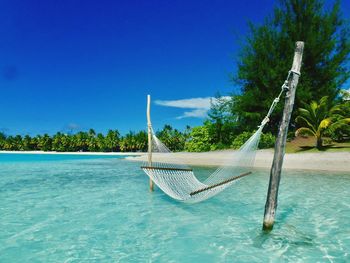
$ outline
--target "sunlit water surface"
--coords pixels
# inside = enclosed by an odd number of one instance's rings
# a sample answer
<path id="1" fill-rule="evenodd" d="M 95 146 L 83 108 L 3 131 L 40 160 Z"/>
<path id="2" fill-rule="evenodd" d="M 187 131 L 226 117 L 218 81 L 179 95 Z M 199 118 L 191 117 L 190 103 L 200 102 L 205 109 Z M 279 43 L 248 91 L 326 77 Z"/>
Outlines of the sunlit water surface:
<path id="1" fill-rule="evenodd" d="M 273 231 L 269 234 L 262 233 L 261 228 L 268 182 L 268 171 L 258 171 L 217 196 L 202 203 L 192 205 L 175 202 L 166 196 L 158 189 L 153 193 L 148 192 L 148 179 L 139 168 L 139 164 L 114 157 L 53 155 L 45 156 L 0 154 L 0 262 L 220 262 L 350 262 L 350 175 L 320 172 L 292 171 L 284 172 L 281 183 L 276 225 Z M 197 168 L 196 172 L 204 179 L 211 169 Z"/>

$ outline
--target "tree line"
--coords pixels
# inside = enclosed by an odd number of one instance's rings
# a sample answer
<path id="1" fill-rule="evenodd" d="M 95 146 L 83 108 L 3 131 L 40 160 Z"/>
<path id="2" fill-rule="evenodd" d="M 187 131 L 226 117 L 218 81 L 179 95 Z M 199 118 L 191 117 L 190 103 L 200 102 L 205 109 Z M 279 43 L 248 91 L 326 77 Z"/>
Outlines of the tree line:
<path id="1" fill-rule="evenodd" d="M 13 136 L 11 135 L 7 136 L 3 133 L 0 132 L 0 150 L 15 151 L 46 151 L 69 152 L 126 152 L 147 151 L 147 147 L 148 139 L 146 131 L 133 132 L 131 131 L 123 136 L 121 136 L 118 130 L 109 130 L 106 134 L 96 133 L 94 129 L 90 129 L 88 132 L 81 131 L 74 134 L 67 134 L 59 132 L 51 136 L 47 134 L 32 136 L 27 135 L 23 136 L 19 135 Z M 183 150 L 187 137 L 186 133 L 181 132 L 176 129 L 174 129 L 169 125 L 165 125 L 163 129 L 157 132 L 158 137 L 173 151 L 179 151 Z"/>

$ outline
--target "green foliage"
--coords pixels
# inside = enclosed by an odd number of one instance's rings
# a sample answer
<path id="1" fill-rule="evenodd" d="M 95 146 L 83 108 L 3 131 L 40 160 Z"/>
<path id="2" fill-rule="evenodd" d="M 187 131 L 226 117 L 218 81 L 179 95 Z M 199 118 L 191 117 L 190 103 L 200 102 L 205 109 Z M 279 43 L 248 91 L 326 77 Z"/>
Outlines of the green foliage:
<path id="1" fill-rule="evenodd" d="M 210 151 L 222 150 L 227 148 L 229 147 L 225 144 L 221 143 L 215 143 L 217 144 L 212 144 L 210 147 Z"/>
<path id="2" fill-rule="evenodd" d="M 4 145 L 6 141 L 6 135 L 2 132 L 0 132 L 0 149 L 3 149 L 4 147 Z"/>
<path id="3" fill-rule="evenodd" d="M 330 110 L 331 106 L 327 96 L 322 98 L 319 102 L 313 101 L 309 104 L 305 104 L 304 108 L 299 108 L 298 111 L 299 115 L 297 116 L 296 121 L 300 128 L 296 129 L 296 136 L 301 135 L 306 136 L 310 135 L 316 137 L 316 147 L 321 149 L 322 145 L 322 139 L 323 135 L 327 128 L 331 125 L 332 121 L 330 115 L 331 115 Z"/>
<path id="4" fill-rule="evenodd" d="M 118 130 L 109 130 L 105 138 L 106 151 L 112 152 L 117 151 L 119 150 L 120 134 Z"/>
<path id="5" fill-rule="evenodd" d="M 275 142 L 276 140 L 276 136 L 272 135 L 270 132 L 266 133 L 267 134 L 262 133 L 260 139 L 258 147 L 260 149 L 270 148 L 274 147 Z M 235 138 L 231 146 L 231 148 L 235 149 L 239 149 L 254 133 L 256 131 L 250 132 L 246 131 L 242 133 Z"/>
<path id="6" fill-rule="evenodd" d="M 218 94 L 215 99 L 215 101 L 212 101 L 210 110 L 208 113 L 208 120 L 204 123 L 210 130 L 210 134 L 212 138 L 212 143 L 216 145 L 211 148 L 219 149 L 223 149 L 228 147 L 231 143 L 233 139 L 235 134 L 237 133 L 234 116 L 230 114 L 230 110 L 232 101 L 227 98 L 229 97 L 223 97 Z"/>
<path id="7" fill-rule="evenodd" d="M 217 95 L 215 99 L 211 102 L 211 106 L 210 110 L 208 114 L 208 118 L 203 124 L 203 126 L 193 128 L 187 137 L 187 140 L 185 144 L 185 150 L 193 152 L 199 152 L 213 150 L 220 150 L 224 149 L 229 148 L 231 144 L 235 134 L 237 133 L 234 117 L 229 113 L 230 105 L 231 101 L 224 97 Z"/>
<path id="8" fill-rule="evenodd" d="M 214 150 L 219 150 L 229 148 L 234 134 L 233 122 L 230 122 L 227 116 L 225 116 L 224 108 L 218 109 L 217 104 L 213 104 L 209 114 L 209 119 L 204 122 L 202 126 L 194 127 L 189 134 L 184 149 L 191 152 L 200 152 Z M 221 101 L 219 105 L 223 106 L 223 101 Z"/>
<path id="9" fill-rule="evenodd" d="M 28 151 L 39 150 L 43 151 L 72 152 L 81 152 L 92 151 L 103 152 L 130 151 L 147 151 L 147 134 L 144 130 L 137 133 L 130 132 L 123 137 L 121 137 L 118 130 L 109 130 L 106 135 L 100 133 L 96 133 L 92 128 L 87 132 L 81 131 L 75 134 L 65 134 L 58 132 L 52 136 L 46 134 L 33 137 L 27 135 L 22 138 L 20 135 L 14 136 L 7 136 L 0 132 L 0 150 L 16 150 L 20 151 L 24 150 Z"/>
<path id="10" fill-rule="evenodd" d="M 272 133 L 268 132 L 269 133 L 263 133 L 261 136 L 261 138 L 258 147 L 261 149 L 265 149 L 274 147 L 276 140 L 276 135 L 275 137 Z"/>
<path id="11" fill-rule="evenodd" d="M 287 137 L 287 141 L 289 141 L 289 142 L 293 140 L 295 137 L 295 132 L 291 131 L 288 131 Z"/>
<path id="12" fill-rule="evenodd" d="M 251 24 L 251 31 L 242 50 L 238 66 L 238 74 L 232 79 L 238 84 L 242 86 L 242 94 L 232 96 L 231 113 L 235 118 L 240 131 L 254 129 L 263 118 L 274 97 L 277 95 L 291 65 L 295 41 L 304 41 L 305 45 L 302 70 L 295 103 L 296 109 L 302 105 L 302 100 L 308 102 L 312 100 L 318 100 L 324 96 L 328 96 L 332 100 L 336 97 L 341 86 L 349 78 L 349 69 L 347 65 L 350 49 L 349 27 L 341 16 L 339 0 L 327 11 L 321 0 L 281 0 L 272 17 L 268 18 L 263 25 L 255 26 Z M 276 130 L 278 124 L 283 103 L 280 103 L 271 117 L 268 129 Z"/>
<path id="13" fill-rule="evenodd" d="M 52 146 L 52 138 L 47 134 L 42 135 L 44 136 L 38 136 L 37 142 L 37 146 L 39 150 L 46 151 L 47 151 L 51 150 Z M 22 147 L 21 151 L 23 149 Z"/>
<path id="14" fill-rule="evenodd" d="M 346 101 L 343 103 L 341 103 L 333 107 L 331 111 L 333 124 L 332 124 L 326 132 L 326 135 L 330 136 L 333 140 L 340 142 L 340 141 L 344 141 L 350 139 L 350 101 Z"/>
<path id="15" fill-rule="evenodd" d="M 239 149 L 251 136 L 253 133 L 254 132 L 250 132 L 246 131 L 242 133 L 237 136 L 236 137 L 232 143 L 231 146 L 231 148 L 235 149 Z"/>
<path id="16" fill-rule="evenodd" d="M 350 38 L 349 30 L 344 19 L 340 15 L 340 5 L 338 1 L 327 11 L 321 0 L 281 0 L 273 15 L 265 20 L 264 24 L 257 26 L 251 25 L 251 33 L 248 37 L 240 56 L 237 75 L 232 79 L 242 87 L 242 94 L 233 94 L 230 99 L 218 95 L 212 103 L 208 118 L 202 126 L 194 128 L 184 148 L 189 151 L 203 151 L 221 149 L 229 147 L 238 148 L 252 135 L 251 131 L 255 129 L 265 116 L 273 100 L 278 94 L 291 65 L 295 42 L 300 40 L 305 42 L 302 72 L 302 77 L 299 82 L 295 107 L 302 105 L 302 100 L 307 102 L 327 96 L 330 101 L 334 101 L 339 93 L 341 85 L 348 79 L 350 72 L 346 64 L 349 58 L 350 48 Z M 283 103 L 280 103 L 271 117 L 269 124 L 266 128 L 268 133 L 262 135 L 259 148 L 271 148 L 275 142 L 275 138 L 270 132 L 276 135 L 278 124 L 280 120 Z M 331 133 L 334 138 L 345 138 L 349 134 L 344 115 L 339 114 L 337 118 L 332 113 L 332 124 L 323 117 L 322 128 Z M 329 110 L 322 106 L 317 114 L 320 116 Z M 294 132 L 290 131 L 287 138 L 292 139 Z M 348 94 L 343 92 L 341 96 L 346 99 Z M 307 133 L 307 129 L 303 128 L 299 132 Z M 291 130 L 295 129 L 295 125 L 291 124 Z"/>
<path id="17" fill-rule="evenodd" d="M 165 125 L 163 129 L 161 131 L 157 132 L 157 137 L 172 151 L 180 151 L 184 150 L 186 140 L 188 137 L 188 132 L 185 131 L 184 133 L 181 132 L 176 129 L 174 129 L 169 125 Z"/>
<path id="18" fill-rule="evenodd" d="M 147 143 L 148 137 L 147 139 L 147 134 L 145 131 L 141 131 L 137 133 L 131 132 L 131 131 L 125 135 L 125 136 L 121 138 L 120 143 L 120 150 L 123 152 L 130 152 L 143 151 L 147 151 Z"/>
<path id="19" fill-rule="evenodd" d="M 340 90 L 340 96 L 342 101 L 345 102 L 350 101 L 350 89 L 348 90 Z"/>
<path id="20" fill-rule="evenodd" d="M 143 152 L 147 151 L 148 140 L 148 136 L 146 132 L 144 131 L 138 131 L 140 132 L 136 133 L 135 139 L 136 143 L 136 151 L 141 151 Z"/>
<path id="21" fill-rule="evenodd" d="M 191 152 L 198 152 L 209 151 L 211 148 L 212 142 L 212 138 L 210 135 L 210 125 L 202 125 L 204 126 L 200 126 L 192 128 L 190 135 L 190 139 L 185 143 L 185 150 Z"/>
<path id="22" fill-rule="evenodd" d="M 74 134 L 66 134 L 58 132 L 52 136 L 46 134 L 33 137 L 27 135 L 23 137 L 19 135 L 15 136 L 7 136 L 0 132 L 0 150 L 16 150 L 20 151 L 24 150 L 29 151 L 37 150 L 46 151 L 69 152 L 118 152 L 116 151 L 128 152 L 147 151 L 148 141 L 148 137 L 145 131 L 134 132 L 130 131 L 122 137 L 118 130 L 109 130 L 106 135 L 101 133 L 97 133 L 92 128 L 87 132 L 80 131 Z M 159 138 L 173 151 L 180 151 L 184 150 L 186 140 L 188 139 L 190 129 L 188 126 L 185 132 L 181 132 L 176 129 L 173 129 L 170 125 L 166 125 L 158 134 Z"/>
<path id="23" fill-rule="evenodd" d="M 296 119 L 296 121 L 299 127 L 296 131 L 296 136 L 301 135 L 310 135 L 316 137 L 316 148 L 322 148 L 322 138 L 325 135 L 338 136 L 343 133 L 349 134 L 350 114 L 350 104 L 347 103 L 335 105 L 332 104 L 327 96 L 321 98 L 319 102 L 313 101 L 309 104 L 304 103 L 304 108 L 299 108 L 298 112 L 299 114 Z"/>

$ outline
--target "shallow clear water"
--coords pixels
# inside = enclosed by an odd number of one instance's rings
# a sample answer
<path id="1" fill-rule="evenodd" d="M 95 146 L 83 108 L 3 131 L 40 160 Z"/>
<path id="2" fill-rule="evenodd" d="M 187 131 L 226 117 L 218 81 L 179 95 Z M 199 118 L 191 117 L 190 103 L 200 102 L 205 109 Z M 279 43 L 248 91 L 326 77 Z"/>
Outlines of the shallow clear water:
<path id="1" fill-rule="evenodd" d="M 202 203 L 192 205 L 174 202 L 157 189 L 154 193 L 148 193 L 148 179 L 139 168 L 139 164 L 127 161 L 120 158 L 63 156 L 54 155 L 47 160 L 29 155 L 14 155 L 0 154 L 0 262 L 219 262 L 350 262 L 350 175 L 300 171 L 284 172 L 281 183 L 277 220 L 274 230 L 269 234 L 263 234 L 261 230 L 262 219 L 268 182 L 268 171 L 258 171 L 217 196 Z M 196 172 L 204 178 L 211 170 L 198 168 Z"/>

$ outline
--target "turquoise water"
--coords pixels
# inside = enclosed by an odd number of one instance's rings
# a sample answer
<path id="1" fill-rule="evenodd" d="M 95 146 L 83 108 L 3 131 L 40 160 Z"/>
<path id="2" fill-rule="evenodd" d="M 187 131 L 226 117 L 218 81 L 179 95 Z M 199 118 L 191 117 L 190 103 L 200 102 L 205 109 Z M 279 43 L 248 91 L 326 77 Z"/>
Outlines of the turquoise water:
<path id="1" fill-rule="evenodd" d="M 63 154 L 18 154 L 14 153 L 10 154 L 4 154 L 0 153 L 0 161 L 1 163 L 16 162 L 38 162 L 55 161 L 76 160 L 88 160 L 95 159 L 124 158 L 120 156 L 106 155 L 91 155 Z"/>
<path id="2" fill-rule="evenodd" d="M 148 193 L 148 179 L 139 168 L 139 164 L 114 157 L 51 155 L 45 160 L 32 155 L 14 155 L 0 154 L 0 262 L 350 262 L 350 175 L 299 171 L 285 172 L 282 177 L 276 226 L 271 234 L 263 234 L 261 230 L 262 219 L 268 182 L 268 171 L 258 171 L 212 199 L 198 204 L 191 205 L 174 202 L 158 190 L 153 193 Z M 197 168 L 197 173 L 204 178 L 210 170 Z"/>

